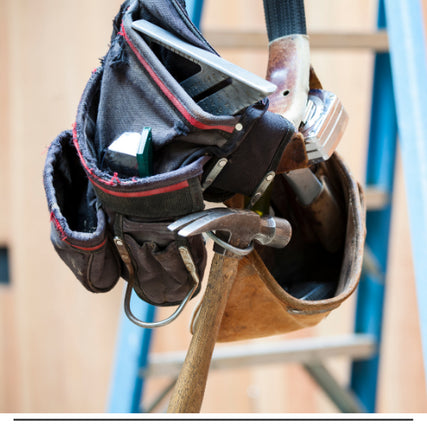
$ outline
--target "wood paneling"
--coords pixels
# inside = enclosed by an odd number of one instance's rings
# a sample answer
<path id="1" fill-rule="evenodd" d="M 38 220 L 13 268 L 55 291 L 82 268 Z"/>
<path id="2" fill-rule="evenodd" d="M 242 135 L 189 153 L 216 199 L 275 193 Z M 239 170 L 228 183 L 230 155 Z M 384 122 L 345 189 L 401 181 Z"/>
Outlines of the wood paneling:
<path id="1" fill-rule="evenodd" d="M 9 154 L 9 112 L 8 108 L 9 104 L 9 89 L 8 85 L 9 79 L 8 69 L 6 60 L 9 58 L 9 41 L 8 28 L 6 18 L 6 2 L 0 3 L 0 58 L 2 58 L 0 70 L 0 145 L 1 149 L 0 164 L 0 199 L 1 203 L 0 216 L 0 246 L 6 245 L 8 241 L 9 231 L 9 216 L 10 212 L 9 207 L 10 185 Z"/>
<path id="2" fill-rule="evenodd" d="M 102 412 L 106 409 L 122 295 L 122 283 L 106 295 L 93 295 L 84 290 L 56 255 L 49 241 L 49 220 L 41 178 L 47 145 L 59 132 L 70 127 L 74 119 L 78 101 L 88 77 L 108 48 L 112 20 L 121 4 L 119 0 L 64 1 L 44 0 L 4 0 L 0 5 L 0 50 L 2 61 L 0 85 L 0 132 L 2 155 L 0 159 L 1 205 L 0 242 L 7 240 L 11 249 L 12 286 L 0 290 L 0 412 Z M 386 317 L 379 392 L 379 410 L 383 412 L 426 412 L 427 405 L 410 250 L 403 185 L 396 188 L 396 206 L 391 239 L 390 268 L 387 285 Z M 286 365 L 212 373 L 209 379 L 202 412 L 331 412 L 336 410 L 327 400 L 299 366 Z M 339 95 L 350 115 L 350 122 L 339 150 L 357 179 L 363 182 L 370 103 L 372 53 L 364 51 L 341 51 L 316 50 L 312 55 L 312 61 L 325 87 Z M 308 26 L 311 31 L 369 31 L 374 28 L 376 2 L 372 0 L 306 0 Z M 258 0 L 206 0 L 203 25 L 206 30 L 229 29 L 247 31 L 264 29 L 262 2 Z M 153 351 L 186 350 L 190 337 L 188 325 L 192 310 L 191 306 L 175 323 L 154 333 Z M 326 334 L 337 334 L 352 330 L 354 303 L 352 298 L 317 327 L 271 340 Z M 265 75 L 267 52 L 225 49 L 220 54 L 260 75 Z M 348 380 L 348 361 L 331 361 L 332 367 L 343 382 Z M 148 402 L 165 380 L 149 380 L 146 391 Z M 167 310 L 159 310 L 160 317 Z"/>

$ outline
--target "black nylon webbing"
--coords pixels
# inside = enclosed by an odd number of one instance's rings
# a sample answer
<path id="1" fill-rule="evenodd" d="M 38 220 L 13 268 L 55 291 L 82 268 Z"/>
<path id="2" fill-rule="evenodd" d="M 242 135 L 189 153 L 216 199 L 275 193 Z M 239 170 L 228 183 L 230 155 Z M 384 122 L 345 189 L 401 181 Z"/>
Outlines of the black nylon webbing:
<path id="1" fill-rule="evenodd" d="M 264 6 L 264 11 L 266 23 L 268 38 L 270 42 L 280 37 L 293 34 L 306 34 L 306 25 L 304 4 L 304 0 L 263 0 Z"/>

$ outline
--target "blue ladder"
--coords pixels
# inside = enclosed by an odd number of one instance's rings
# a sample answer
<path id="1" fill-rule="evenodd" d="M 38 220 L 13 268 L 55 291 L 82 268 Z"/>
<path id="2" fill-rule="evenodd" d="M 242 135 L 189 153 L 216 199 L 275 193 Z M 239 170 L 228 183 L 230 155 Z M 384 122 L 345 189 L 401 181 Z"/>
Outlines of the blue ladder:
<path id="1" fill-rule="evenodd" d="M 352 363 L 350 390 L 342 390 L 321 364 L 305 365 L 307 370 L 343 412 L 360 410 L 368 412 L 375 412 L 382 325 L 388 252 L 397 138 L 399 136 L 408 201 L 413 255 L 425 369 L 427 368 L 427 313 L 421 309 L 422 302 L 427 300 L 426 272 L 427 264 L 427 144 L 424 137 L 423 118 L 427 118 L 427 104 L 422 102 L 427 98 L 427 70 L 421 0 L 378 0 L 378 28 L 387 30 L 389 41 L 389 52 L 376 53 L 375 61 L 369 146 L 367 161 L 366 186 L 378 189 L 388 196 L 386 204 L 380 208 L 367 212 L 367 224 L 366 254 L 372 267 L 364 269 L 358 290 L 356 311 L 355 336 L 373 336 L 376 346 L 374 354 Z M 141 372 L 147 365 L 152 331 L 135 326 L 122 314 L 108 407 L 108 413 L 140 413 L 144 382 Z M 155 314 L 155 308 L 134 297 L 132 310 L 141 320 L 152 322 Z M 186 0 L 189 13 L 196 26 L 200 25 L 203 4 L 203 0 Z"/>

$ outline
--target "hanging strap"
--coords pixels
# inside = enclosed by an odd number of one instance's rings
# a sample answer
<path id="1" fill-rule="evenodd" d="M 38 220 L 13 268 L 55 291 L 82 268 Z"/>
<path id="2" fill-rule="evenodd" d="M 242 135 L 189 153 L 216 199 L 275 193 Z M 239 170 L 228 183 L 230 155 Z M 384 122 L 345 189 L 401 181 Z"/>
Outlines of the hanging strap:
<path id="1" fill-rule="evenodd" d="M 309 88 L 310 52 L 309 42 L 306 32 L 306 26 L 304 4 L 304 0 L 264 0 L 265 19 L 269 41 L 269 65 L 266 78 L 277 86 L 277 90 L 270 96 L 270 110 L 280 114 L 292 122 L 294 126 L 298 129 L 304 117 Z M 286 76 L 284 79 L 284 70 L 286 70 Z"/>
<path id="2" fill-rule="evenodd" d="M 304 0 L 264 0 L 264 10 L 267 29 L 268 38 L 270 42 L 281 37 L 293 34 L 306 34 L 306 22 L 304 4 Z"/>

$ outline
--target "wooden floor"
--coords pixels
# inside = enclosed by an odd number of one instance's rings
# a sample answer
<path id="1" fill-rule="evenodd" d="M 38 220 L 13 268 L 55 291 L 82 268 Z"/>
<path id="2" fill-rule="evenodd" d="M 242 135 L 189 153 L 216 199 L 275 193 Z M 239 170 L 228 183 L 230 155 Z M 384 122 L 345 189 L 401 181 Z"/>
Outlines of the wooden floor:
<path id="1" fill-rule="evenodd" d="M 42 173 L 47 146 L 59 132 L 72 126 L 81 93 L 90 74 L 107 50 L 112 20 L 120 5 L 120 0 L 37 0 L 3 0 L 0 4 L 0 148 L 0 245 L 9 247 L 11 267 L 11 284 L 0 287 L 0 412 L 105 412 L 107 405 L 118 323 L 122 310 L 122 283 L 106 295 L 92 295 L 81 287 L 55 253 L 49 240 L 49 218 L 42 183 Z M 398 160 L 387 286 L 378 398 L 378 412 L 414 413 L 427 411 L 426 385 L 423 366 L 404 186 L 400 164 Z M 299 365 L 291 364 L 214 372 L 209 378 L 202 412 L 246 412 L 279 413 L 332 412 L 337 411 Z M 341 98 L 350 116 L 350 122 L 339 151 L 358 180 L 363 184 L 372 79 L 372 52 L 365 49 L 318 49 L 312 52 L 312 62 L 325 88 L 334 92 Z M 375 27 L 376 0 L 305 0 L 309 32 L 335 31 L 340 32 L 372 31 Z M 261 0 L 206 0 L 203 27 L 206 32 L 220 30 L 265 31 Z M 355 298 L 351 298 L 316 328 L 266 340 L 284 340 L 310 336 L 331 336 L 352 331 Z M 192 311 L 190 307 L 179 320 L 154 334 L 153 351 L 160 352 L 186 349 L 190 338 L 188 324 Z M 262 76 L 266 68 L 266 49 L 242 50 L 225 48 L 217 50 L 226 58 Z M 349 361 L 338 358 L 327 363 L 344 384 L 348 381 Z M 164 379 L 147 382 L 146 398 L 148 402 L 163 385 Z"/>

